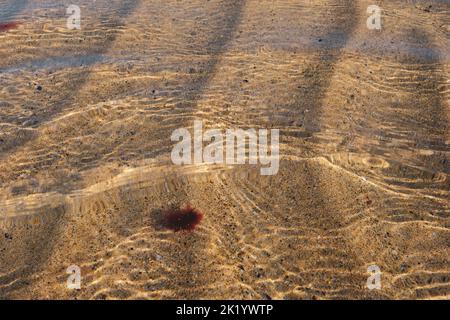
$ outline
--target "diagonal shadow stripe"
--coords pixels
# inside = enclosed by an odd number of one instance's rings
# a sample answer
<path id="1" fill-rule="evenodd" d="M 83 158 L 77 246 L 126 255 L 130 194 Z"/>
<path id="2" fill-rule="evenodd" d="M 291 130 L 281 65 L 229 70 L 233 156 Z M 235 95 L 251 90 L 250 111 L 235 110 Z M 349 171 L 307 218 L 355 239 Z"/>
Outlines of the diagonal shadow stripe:
<path id="1" fill-rule="evenodd" d="M 64 226 L 65 208 L 59 215 L 44 226 L 45 230 L 44 234 L 47 234 L 47 240 L 39 243 L 32 253 L 27 257 L 23 263 L 24 268 L 10 275 L 0 279 L 0 285 L 10 281 L 12 277 L 20 280 L 9 286 L 0 289 L 0 298 L 4 298 L 16 290 L 19 290 L 29 285 L 28 279 L 44 265 L 51 255 L 56 241 L 53 241 Z M 132 0 L 128 1 L 123 1 L 117 10 L 118 16 L 116 20 L 115 28 L 119 28 L 125 25 L 127 17 L 132 14 L 140 2 L 140 0 Z M 48 119 L 75 101 L 77 93 L 88 79 L 91 69 L 82 74 L 82 78 L 77 86 L 75 92 L 68 93 L 63 100 L 60 107 L 54 110 L 50 110 L 44 117 Z M 104 43 L 103 51 L 100 53 L 105 54 L 112 45 L 119 33 L 117 29 Z M 107 15 L 101 15 L 102 20 L 107 18 Z M 19 239 L 16 241 L 25 241 L 25 239 Z"/>
<path id="2" fill-rule="evenodd" d="M 426 50 L 427 54 L 420 56 L 412 56 L 406 55 L 401 57 L 398 62 L 405 65 L 407 69 L 418 75 L 414 84 L 400 82 L 396 85 L 399 89 L 414 92 L 411 98 L 401 102 L 401 108 L 412 110 L 399 117 L 395 109 L 387 117 L 397 133 L 407 133 L 409 136 L 403 138 L 408 144 L 400 147 L 406 149 L 412 148 L 420 150 L 431 150 L 433 155 L 424 156 L 417 152 L 416 156 L 410 159 L 404 159 L 400 162 L 391 163 L 390 167 L 383 170 L 390 183 L 406 186 L 410 188 L 423 188 L 423 182 L 417 183 L 416 179 L 411 182 L 401 182 L 391 177 L 403 177 L 416 178 L 421 174 L 425 174 L 425 171 L 419 172 L 417 168 L 424 168 L 432 172 L 440 171 L 449 174 L 450 170 L 445 154 L 449 151 L 448 139 L 449 125 L 445 111 L 445 94 L 440 92 L 439 87 L 447 81 L 440 71 L 445 69 L 439 53 L 434 46 L 432 38 L 423 30 L 415 28 L 405 31 L 405 38 L 409 39 L 409 43 L 412 47 Z M 430 182 L 429 187 L 444 188 L 448 190 L 449 186 Z M 427 74 L 419 76 L 425 69 Z M 387 148 L 385 142 L 382 147 Z"/>
<path id="3" fill-rule="evenodd" d="M 205 47 L 210 58 L 209 59 L 203 71 L 204 75 L 198 76 L 188 88 L 186 99 L 192 105 L 196 105 L 202 93 L 207 89 L 208 83 L 213 79 L 217 72 L 217 68 L 225 52 L 229 43 L 233 38 L 236 30 L 241 22 L 242 16 L 246 1 L 242 0 L 225 1 L 227 0 L 221 2 L 223 7 L 222 14 L 226 20 L 224 25 L 218 24 L 220 25 L 215 26 L 215 31 L 211 33 L 210 39 L 206 43 Z"/>
<path id="4" fill-rule="evenodd" d="M 300 133 L 301 137 L 311 137 L 315 133 L 320 131 L 320 116 L 322 107 L 322 103 L 327 91 L 331 84 L 331 80 L 335 72 L 334 67 L 342 55 L 342 51 L 346 46 L 350 38 L 355 31 L 358 22 L 357 15 L 357 8 L 354 0 L 336 0 L 333 13 L 334 19 L 330 21 L 327 29 L 320 37 L 320 43 L 316 44 L 321 53 L 319 58 L 314 60 L 306 65 L 305 72 L 306 79 L 298 79 L 300 83 L 307 80 L 299 89 L 296 99 L 290 104 L 286 106 L 287 113 L 283 114 L 285 123 L 276 124 L 283 126 L 291 124 L 305 128 L 305 133 Z M 293 136 L 298 137 L 299 132 L 284 131 L 280 136 Z M 335 23 L 336 20 L 346 22 L 344 23 Z M 306 109 L 310 109 L 313 112 L 307 112 Z M 269 118 L 274 116 L 269 113 Z"/>
<path id="5" fill-rule="evenodd" d="M 40 123 L 32 125 L 34 127 L 38 127 L 55 116 L 61 113 L 65 109 L 75 103 L 79 92 L 87 82 L 92 71 L 92 68 L 88 68 L 80 74 L 77 81 L 74 86 L 64 91 L 65 94 L 57 101 L 48 106 L 39 116 Z M 101 60 L 101 57 L 107 53 L 120 33 L 120 29 L 125 25 L 127 17 L 129 17 L 134 11 L 140 2 L 140 0 L 129 0 L 125 1 L 122 1 L 117 9 L 113 9 L 113 13 L 117 14 L 113 21 L 115 23 L 111 26 L 112 31 L 105 39 L 101 45 L 101 51 L 96 54 L 96 59 Z M 3 146 L 1 149 L 3 158 L 19 149 L 25 144 L 37 137 L 34 135 L 30 135 L 19 141 L 13 145 Z M 103 14 L 99 18 L 101 22 L 110 20 L 110 14 Z M 36 123 L 36 121 L 32 121 L 35 116 L 29 116 L 28 118 L 24 118 L 25 121 L 31 121 L 31 123 Z"/>
<path id="6" fill-rule="evenodd" d="M 206 41 L 202 45 L 206 50 L 208 58 L 203 67 L 202 73 L 193 79 L 190 83 L 185 85 L 185 89 L 180 94 L 183 98 L 184 102 L 181 107 L 195 106 L 199 98 L 207 85 L 216 72 L 216 68 L 232 37 L 240 21 L 242 14 L 242 10 L 245 5 L 245 1 L 236 0 L 232 1 L 221 1 L 220 4 L 222 8 L 219 21 L 215 22 L 212 27 L 212 31 L 208 36 Z M 91 70 L 87 70 L 81 74 L 75 88 L 70 90 L 66 90 L 63 97 L 57 103 L 53 103 L 43 113 L 39 114 L 40 123 L 32 126 L 38 127 L 64 111 L 68 107 L 76 103 L 78 93 L 89 78 Z M 3 157 L 19 149 L 23 145 L 36 137 L 32 136 L 27 139 L 24 139 L 13 146 L 4 146 L 2 150 Z M 115 32 L 104 45 L 102 52 L 96 54 L 97 60 L 101 60 L 101 55 L 105 54 L 111 46 L 118 32 Z M 121 13 L 122 19 L 129 14 L 132 7 L 124 4 L 116 11 Z M 115 24 L 118 29 L 123 26 L 123 22 L 120 22 Z M 100 19 L 107 19 L 108 15 L 104 15 Z M 34 119 L 23 119 L 26 121 Z M 32 120 L 28 122 L 34 123 Z"/>
<path id="7" fill-rule="evenodd" d="M 238 27 L 241 21 L 246 2 L 243 0 L 225 0 L 221 2 L 222 10 L 222 16 L 226 19 L 225 24 L 220 24 L 220 22 L 216 25 L 207 42 L 206 47 L 209 58 L 203 69 L 202 75 L 197 77 L 187 88 L 186 94 L 184 95 L 187 109 L 190 106 L 196 108 L 201 95 L 208 89 L 208 85 L 217 73 L 217 69 L 224 55 L 227 51 L 229 43 L 233 38 Z M 177 264 L 174 268 L 171 273 L 175 275 L 183 274 L 182 281 L 179 282 L 174 290 L 178 296 L 183 296 L 186 291 L 186 287 L 185 283 L 190 287 L 198 281 L 197 273 L 192 271 L 201 268 L 195 259 L 188 259 L 182 264 Z M 194 247 L 189 246 L 185 249 L 191 253 L 202 251 L 206 254 L 209 252 L 201 245 Z M 185 122 L 185 128 L 193 124 Z"/>
<path id="8" fill-rule="evenodd" d="M 334 17 L 343 23 L 332 23 L 335 21 L 330 21 L 331 24 L 328 30 L 320 37 L 321 41 L 319 45 L 320 50 L 325 53 L 320 55 L 320 60 L 314 61 L 307 67 L 308 73 L 311 76 L 307 85 L 302 88 L 299 95 L 300 99 L 290 106 L 293 110 L 301 106 L 302 115 L 296 120 L 305 128 L 305 137 L 312 137 L 317 133 L 321 131 L 321 113 L 325 96 L 332 84 L 333 75 L 336 73 L 335 68 L 348 42 L 356 30 L 358 22 L 358 11 L 356 1 L 352 0 L 336 0 L 335 3 Z M 327 223 L 331 226 L 337 226 L 341 225 L 340 218 L 331 213 L 323 221 L 319 216 L 307 223 L 312 225 L 318 223 L 326 234 L 327 228 L 323 223 Z M 343 240 L 341 246 L 345 247 L 349 254 L 348 263 L 356 266 L 359 262 L 357 253 L 351 242 L 347 237 L 346 232 L 343 232 Z M 317 198 L 322 200 L 325 205 L 329 206 L 329 200 L 334 198 L 329 193 L 327 189 L 318 189 Z M 310 179 L 309 185 L 316 185 L 318 181 L 325 180 L 321 173 L 311 170 L 309 179 Z M 318 62 L 321 68 L 318 70 L 313 66 Z M 305 106 L 301 100 L 311 103 Z M 310 108 L 312 112 L 305 112 L 305 108 Z M 330 206 L 330 210 L 325 210 L 325 212 L 334 212 Z M 289 132 L 285 132 L 284 135 L 289 135 Z"/>
<path id="9" fill-rule="evenodd" d="M 227 49 L 227 45 L 233 37 L 235 31 L 240 21 L 243 9 L 245 5 L 245 1 L 236 0 L 234 1 L 221 1 L 223 8 L 221 14 L 225 19 L 225 24 L 221 23 L 222 21 L 217 22 L 208 38 L 206 45 L 208 60 L 205 65 L 204 72 L 191 83 L 187 85 L 183 95 L 185 101 L 191 106 L 195 105 L 211 79 L 216 73 L 217 66 Z M 22 279 L 12 286 L 0 289 L 0 297 L 7 297 L 17 290 L 21 290 L 29 285 L 31 280 L 28 281 L 33 275 L 40 271 L 45 263 L 52 255 L 56 241 L 57 236 L 65 227 L 64 221 L 66 212 L 65 211 L 55 217 L 47 226 L 45 232 L 49 240 L 42 244 L 24 261 L 25 269 L 15 272 L 0 280 L 2 283 L 16 279 Z M 52 110 L 46 114 L 48 120 L 57 113 L 63 111 L 64 108 L 74 102 L 76 98 L 76 94 L 68 93 L 61 105 L 57 110 Z M 131 7 L 122 6 L 118 11 L 123 17 L 129 15 L 137 2 Z M 89 74 L 88 70 L 83 77 L 84 81 L 77 86 L 80 89 L 83 84 L 88 78 Z M 107 47 L 101 52 L 105 52 L 111 46 L 111 42 L 107 42 Z M 123 20 L 117 26 L 123 25 Z M 118 35 L 115 32 L 114 38 Z"/>

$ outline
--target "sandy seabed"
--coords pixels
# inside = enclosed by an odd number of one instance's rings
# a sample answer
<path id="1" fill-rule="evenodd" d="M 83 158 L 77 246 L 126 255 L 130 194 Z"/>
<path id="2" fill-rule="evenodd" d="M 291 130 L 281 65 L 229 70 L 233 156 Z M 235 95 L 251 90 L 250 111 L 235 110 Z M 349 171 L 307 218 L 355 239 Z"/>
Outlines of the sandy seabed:
<path id="1" fill-rule="evenodd" d="M 450 184 L 449 145 L 450 5 L 448 1 L 376 1 L 382 10 L 382 30 L 369 30 L 366 25 L 368 0 L 95 0 L 76 0 L 81 9 L 81 31 L 66 28 L 68 1 L 40 0 L 0 0 L 0 299 L 448 299 L 450 295 Z M 280 129 L 280 171 L 274 176 L 261 176 L 259 166 L 196 165 L 176 166 L 171 163 L 172 131 L 192 127 L 195 119 L 202 120 L 206 128 Z M 167 230 L 161 223 L 165 210 L 190 204 L 204 214 L 201 223 L 191 232 Z M 382 272 L 380 291 L 367 289 L 368 266 L 377 265 Z M 81 290 L 67 289 L 68 266 L 81 267 Z"/>

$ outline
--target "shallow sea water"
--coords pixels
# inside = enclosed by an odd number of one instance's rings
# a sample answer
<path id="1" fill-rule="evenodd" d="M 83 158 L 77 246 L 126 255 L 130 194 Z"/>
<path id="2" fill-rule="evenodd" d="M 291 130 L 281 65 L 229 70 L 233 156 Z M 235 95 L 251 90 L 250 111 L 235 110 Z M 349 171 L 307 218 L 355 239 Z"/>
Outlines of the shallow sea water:
<path id="1" fill-rule="evenodd" d="M 448 1 L 377 1 L 382 10 L 382 30 L 370 30 L 366 27 L 368 0 L 209 0 L 114 0 L 76 1 L 81 9 L 81 30 L 68 30 L 66 9 L 72 1 L 0 0 L 0 57 L 0 298 L 115 299 L 444 299 L 450 298 L 449 95 L 450 53 L 449 29 L 450 5 Z M 280 170 L 275 176 L 261 176 L 258 166 L 195 165 L 177 166 L 171 162 L 172 132 L 178 128 L 192 128 L 195 120 L 202 120 L 206 128 L 280 129 Z M 172 232 L 160 224 L 165 211 L 190 204 L 205 215 L 193 232 Z M 82 270 L 81 290 L 68 290 L 66 269 L 77 264 Z M 382 273 L 382 290 L 367 289 L 368 266 L 377 265 Z"/>

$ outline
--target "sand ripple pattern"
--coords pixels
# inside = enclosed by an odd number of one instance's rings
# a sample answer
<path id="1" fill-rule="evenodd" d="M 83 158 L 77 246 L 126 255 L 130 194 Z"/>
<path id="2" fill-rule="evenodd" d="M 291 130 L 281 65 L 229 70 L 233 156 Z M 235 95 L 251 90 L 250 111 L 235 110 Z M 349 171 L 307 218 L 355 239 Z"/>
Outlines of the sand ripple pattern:
<path id="1" fill-rule="evenodd" d="M 82 30 L 67 30 L 64 3 L 50 0 L 1 1 L 0 22 L 17 21 L 19 27 L 0 34 L 0 266 L 0 298 L 157 299 L 366 299 L 446 299 L 450 298 L 449 105 L 450 48 L 448 25 L 450 7 L 447 1 L 381 1 L 384 29 L 374 32 L 366 28 L 368 0 L 226 0 L 78 1 L 82 11 Z M 170 163 L 171 133 L 180 127 L 192 127 L 194 119 L 201 119 L 208 128 L 280 128 L 282 159 L 278 176 L 260 177 L 259 168 L 199 165 L 177 167 Z M 194 233 L 174 233 L 164 229 L 160 220 L 165 209 L 190 203 L 206 214 L 203 221 Z M 66 289 L 66 268 L 74 264 L 82 267 L 82 290 L 73 291 Z M 382 269 L 382 291 L 366 289 L 367 267 L 376 264 Z"/>

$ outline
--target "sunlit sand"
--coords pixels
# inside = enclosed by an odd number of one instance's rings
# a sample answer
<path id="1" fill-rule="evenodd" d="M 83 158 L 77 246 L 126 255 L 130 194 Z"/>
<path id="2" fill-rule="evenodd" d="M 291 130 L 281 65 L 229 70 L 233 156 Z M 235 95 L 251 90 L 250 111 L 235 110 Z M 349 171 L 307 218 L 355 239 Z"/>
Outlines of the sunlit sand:
<path id="1" fill-rule="evenodd" d="M 449 1 L 377 1 L 382 10 L 381 30 L 367 28 L 368 10 L 371 0 L 189 0 L 79 0 L 81 29 L 68 29 L 65 3 L 40 0 L 0 0 L 0 299 L 446 299 L 450 298 L 449 89 L 450 61 L 449 23 L 450 9 Z M 261 165 L 198 164 L 176 165 L 171 161 L 172 131 L 182 128 L 193 130 L 194 120 L 201 120 L 206 128 L 279 129 L 280 157 L 278 174 L 261 176 Z M 367 285 L 370 265 L 381 269 L 381 287 L 372 291 Z M 67 287 L 70 266 L 78 266 L 81 276 L 80 289 Z"/>

